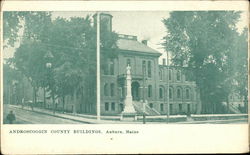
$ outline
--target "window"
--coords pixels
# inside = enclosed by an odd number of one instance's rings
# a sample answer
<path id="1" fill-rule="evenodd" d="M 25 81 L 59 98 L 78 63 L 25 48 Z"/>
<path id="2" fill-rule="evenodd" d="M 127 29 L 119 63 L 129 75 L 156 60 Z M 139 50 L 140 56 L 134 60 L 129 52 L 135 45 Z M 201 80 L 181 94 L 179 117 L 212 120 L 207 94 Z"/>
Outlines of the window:
<path id="1" fill-rule="evenodd" d="M 148 97 L 152 97 L 152 85 L 149 85 L 148 88 Z"/>
<path id="2" fill-rule="evenodd" d="M 173 104 L 170 104 L 170 114 L 173 114 Z"/>
<path id="3" fill-rule="evenodd" d="M 179 104 L 179 112 L 182 112 L 182 104 Z"/>
<path id="4" fill-rule="evenodd" d="M 153 108 L 153 103 L 151 103 L 149 104 L 150 108 Z"/>
<path id="5" fill-rule="evenodd" d="M 119 87 L 119 92 L 120 98 L 123 98 L 123 88 L 121 87 Z"/>
<path id="6" fill-rule="evenodd" d="M 114 89 L 114 83 L 111 83 L 110 86 L 110 95 L 113 96 L 114 96 L 114 91 L 115 87 Z"/>
<path id="7" fill-rule="evenodd" d="M 180 99 L 181 97 L 181 89 L 179 87 L 177 90 L 177 98 Z"/>
<path id="8" fill-rule="evenodd" d="M 173 97 L 173 92 L 172 88 L 169 88 L 169 99 L 172 99 Z"/>
<path id="9" fill-rule="evenodd" d="M 106 96 L 110 95 L 108 93 L 108 85 L 109 84 L 105 83 L 104 88 L 104 95 Z"/>
<path id="10" fill-rule="evenodd" d="M 148 61 L 148 69 L 147 67 L 148 71 L 148 76 L 150 79 L 152 75 L 151 74 L 151 61 Z"/>
<path id="11" fill-rule="evenodd" d="M 114 75 L 114 60 L 111 60 L 110 63 L 109 67 L 110 69 L 110 75 Z"/>
<path id="12" fill-rule="evenodd" d="M 163 58 L 163 65 L 166 65 L 166 60 L 167 59 Z"/>
<path id="13" fill-rule="evenodd" d="M 188 89 L 186 89 L 186 99 L 190 99 L 190 90 Z"/>
<path id="14" fill-rule="evenodd" d="M 146 65 L 146 61 L 144 59 L 142 62 L 142 71 L 144 77 L 145 75 Z"/>
<path id="15" fill-rule="evenodd" d="M 159 71 L 159 74 L 160 80 L 163 80 L 163 72 L 161 68 Z"/>
<path id="16" fill-rule="evenodd" d="M 105 102 L 105 111 L 109 111 L 109 103 L 107 102 Z"/>
<path id="17" fill-rule="evenodd" d="M 120 106 L 120 110 L 123 111 L 124 107 L 125 106 L 121 103 L 119 104 Z"/>
<path id="18" fill-rule="evenodd" d="M 127 67 L 128 65 L 131 66 L 131 60 L 129 59 L 127 59 Z"/>
<path id="19" fill-rule="evenodd" d="M 159 98 L 162 99 L 163 97 L 163 88 L 161 86 L 159 89 Z"/>
<path id="20" fill-rule="evenodd" d="M 111 105 L 111 110 L 114 111 L 115 111 L 115 103 L 113 101 Z"/>
<path id="21" fill-rule="evenodd" d="M 164 104 L 160 104 L 160 110 L 163 111 L 164 111 Z"/>
<path id="22" fill-rule="evenodd" d="M 173 79 L 172 78 L 172 70 L 169 69 L 169 80 Z"/>
<path id="23" fill-rule="evenodd" d="M 181 79 L 181 75 L 180 71 L 177 71 L 177 81 L 180 81 Z"/>
<path id="24" fill-rule="evenodd" d="M 108 75 L 108 64 L 106 62 L 103 69 L 104 73 L 104 75 Z"/>

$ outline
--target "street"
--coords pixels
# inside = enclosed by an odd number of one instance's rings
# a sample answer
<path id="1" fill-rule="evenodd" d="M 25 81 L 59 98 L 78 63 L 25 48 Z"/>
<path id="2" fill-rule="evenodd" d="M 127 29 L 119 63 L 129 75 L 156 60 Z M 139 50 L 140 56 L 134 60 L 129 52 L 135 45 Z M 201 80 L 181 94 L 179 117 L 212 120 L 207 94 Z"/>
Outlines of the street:
<path id="1" fill-rule="evenodd" d="M 83 123 L 67 119 L 57 117 L 51 116 L 53 115 L 48 115 L 36 112 L 34 112 L 13 107 L 6 104 L 5 103 L 3 107 L 4 111 L 4 124 L 6 123 L 7 125 L 6 117 L 9 112 L 9 111 L 13 110 L 14 114 L 15 114 L 16 120 L 14 123 L 15 124 L 83 124 Z"/>
<path id="2" fill-rule="evenodd" d="M 8 113 L 12 110 L 14 113 L 16 117 L 16 121 L 14 121 L 14 124 L 84 124 L 89 123 L 94 124 L 98 123 L 105 124 L 121 124 L 125 123 L 138 124 L 142 124 L 141 120 L 137 121 L 129 122 L 125 122 L 117 120 L 106 120 L 104 119 L 99 122 L 95 120 L 97 119 L 68 115 L 69 114 L 56 113 L 57 116 L 53 116 L 52 113 L 50 115 L 50 111 L 46 114 L 45 110 L 43 113 L 42 109 L 38 109 L 34 108 L 34 111 L 28 110 L 26 110 L 30 108 L 26 107 L 23 109 L 19 106 L 4 104 L 4 124 L 7 124 L 6 117 Z M 189 121 L 173 122 L 169 122 L 172 124 L 244 124 L 248 123 L 248 119 L 246 118 L 230 118 L 232 119 L 214 120 Z M 147 124 L 164 124 L 167 122 L 162 122 L 154 121 L 150 120 L 152 121 L 147 121 L 146 125 Z"/>

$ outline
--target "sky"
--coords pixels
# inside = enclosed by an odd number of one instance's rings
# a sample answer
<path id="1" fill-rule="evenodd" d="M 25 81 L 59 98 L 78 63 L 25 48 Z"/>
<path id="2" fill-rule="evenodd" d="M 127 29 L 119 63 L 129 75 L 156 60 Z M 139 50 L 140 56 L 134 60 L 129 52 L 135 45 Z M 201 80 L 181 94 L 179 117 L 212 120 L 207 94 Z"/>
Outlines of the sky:
<path id="1" fill-rule="evenodd" d="M 162 47 L 158 44 L 160 44 L 161 40 L 166 33 L 165 32 L 166 30 L 162 22 L 161 22 L 163 18 L 168 18 L 169 16 L 169 12 L 162 12 L 158 11 L 152 12 L 135 12 L 137 11 L 123 12 L 118 11 L 114 12 L 106 12 L 104 13 L 109 13 L 113 16 L 112 25 L 113 31 L 118 32 L 116 33 L 123 34 L 134 35 L 138 37 L 138 41 L 140 41 L 144 39 L 148 40 L 148 46 L 160 52 L 164 52 L 163 51 Z M 82 12 L 66 11 L 64 12 L 62 11 L 52 12 L 52 18 L 61 17 L 67 18 L 74 17 L 86 17 L 86 15 L 92 15 L 96 12 Z M 19 46 L 19 43 L 17 42 L 14 48 L 8 48 L 4 49 L 4 53 L 2 57 L 7 58 L 13 57 L 13 54 L 15 50 L 15 48 Z"/>
<path id="2" fill-rule="evenodd" d="M 148 40 L 148 46 L 162 53 L 163 53 L 159 61 L 160 64 L 161 62 L 161 58 L 165 58 L 166 57 L 166 53 L 160 44 L 162 42 L 162 38 L 166 35 L 167 31 L 163 23 L 162 22 L 163 19 L 169 18 L 169 12 L 165 11 L 114 11 L 110 12 L 104 12 L 110 14 L 113 16 L 112 25 L 113 31 L 114 31 L 120 34 L 124 34 L 133 35 L 137 36 L 139 42 L 140 41 L 145 39 Z M 92 15 L 96 12 L 64 11 L 58 11 L 56 12 L 52 12 L 52 18 L 61 17 L 67 18 L 74 17 L 86 17 L 86 15 Z M 13 57 L 13 54 L 15 50 L 15 48 L 19 46 L 19 43 L 16 43 L 16 47 L 14 48 L 10 48 L 4 49 L 5 53 L 4 51 L 3 57 L 6 58 Z M 240 20 L 238 24 L 239 32 L 242 28 L 247 25 L 247 22 L 242 19 L 247 19 L 247 14 L 243 13 Z"/>

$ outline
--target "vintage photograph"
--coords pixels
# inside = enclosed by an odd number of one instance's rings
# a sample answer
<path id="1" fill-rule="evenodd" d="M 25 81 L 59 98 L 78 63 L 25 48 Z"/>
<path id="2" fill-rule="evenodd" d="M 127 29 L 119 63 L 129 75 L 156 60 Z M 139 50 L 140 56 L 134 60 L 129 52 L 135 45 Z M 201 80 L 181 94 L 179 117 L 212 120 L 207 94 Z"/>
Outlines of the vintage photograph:
<path id="1" fill-rule="evenodd" d="M 248 124 L 248 43 L 247 12 L 226 10 L 223 11 L 92 11 L 3 11 L 3 18 L 3 76 L 2 84 L 3 88 L 3 124 L 168 124 Z"/>

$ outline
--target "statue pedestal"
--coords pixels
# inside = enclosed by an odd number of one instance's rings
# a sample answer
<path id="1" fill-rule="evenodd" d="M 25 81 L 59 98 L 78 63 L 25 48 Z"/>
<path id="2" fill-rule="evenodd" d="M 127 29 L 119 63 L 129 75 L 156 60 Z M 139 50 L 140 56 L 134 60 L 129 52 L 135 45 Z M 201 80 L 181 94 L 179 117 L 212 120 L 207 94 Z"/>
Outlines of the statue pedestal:
<path id="1" fill-rule="evenodd" d="M 125 102 L 125 106 L 123 112 L 122 111 L 120 120 L 134 121 L 137 120 L 136 112 L 133 105 L 132 101 L 132 97 L 126 97 Z"/>

